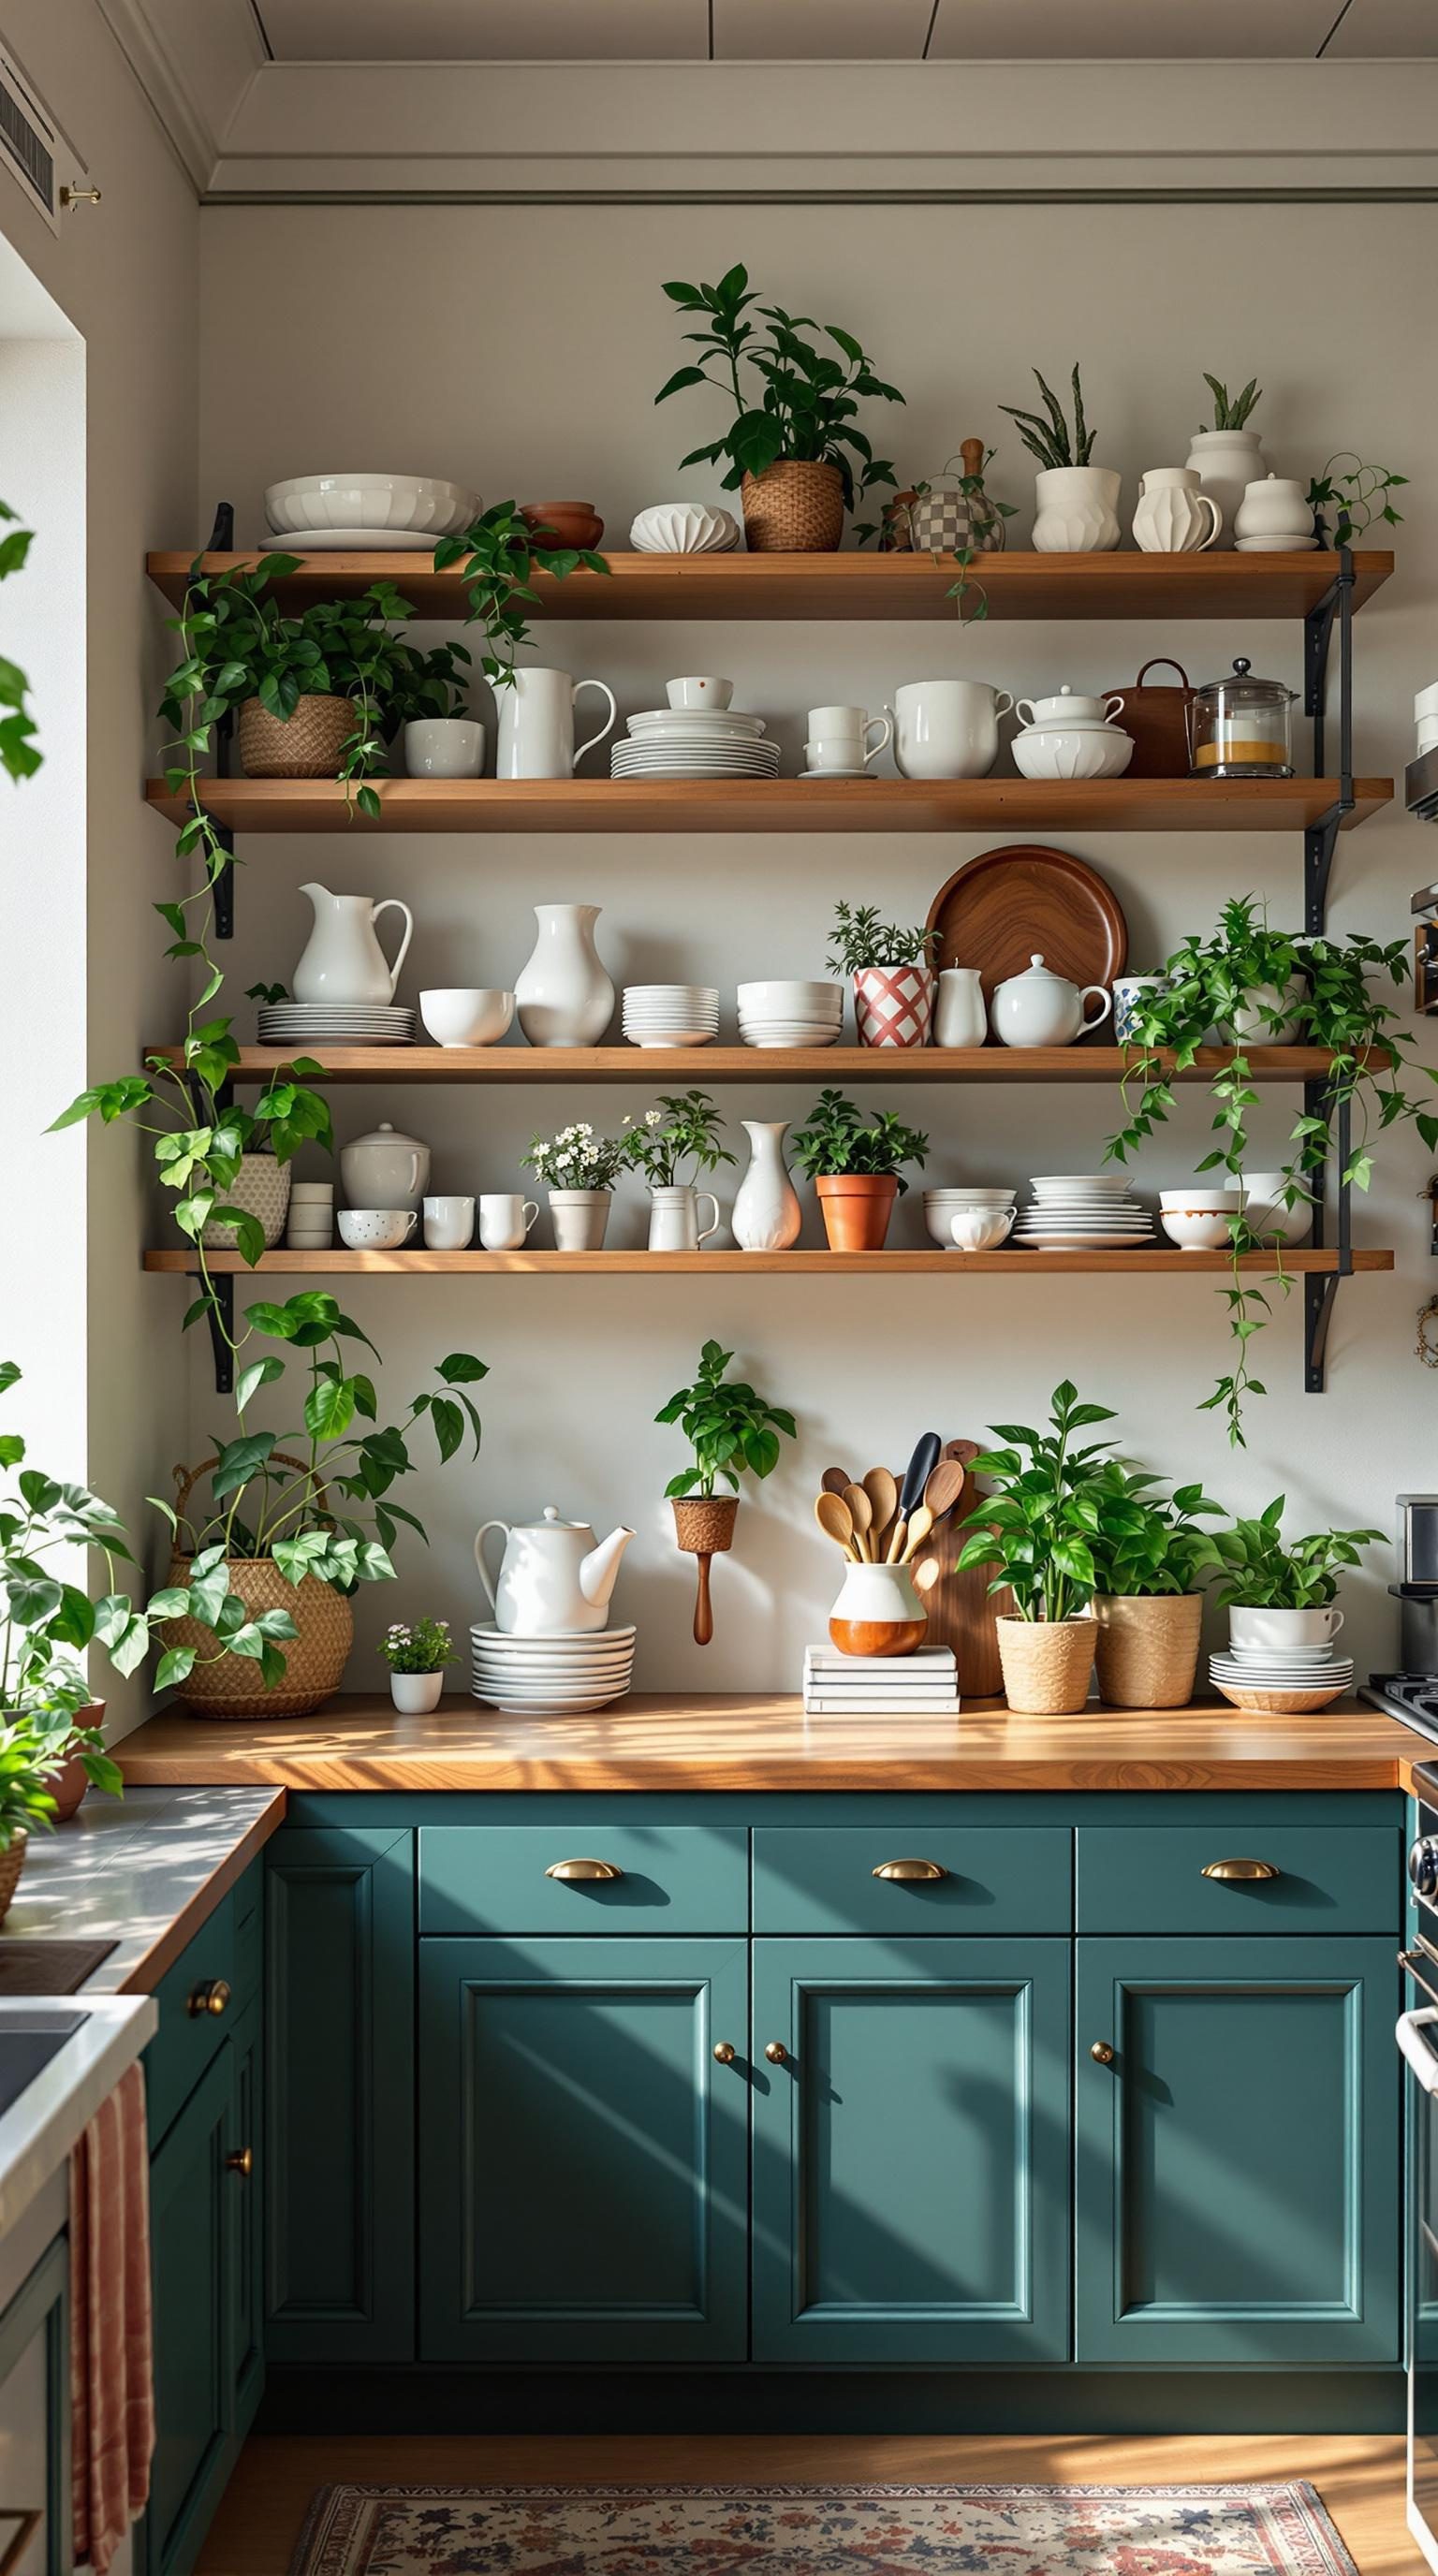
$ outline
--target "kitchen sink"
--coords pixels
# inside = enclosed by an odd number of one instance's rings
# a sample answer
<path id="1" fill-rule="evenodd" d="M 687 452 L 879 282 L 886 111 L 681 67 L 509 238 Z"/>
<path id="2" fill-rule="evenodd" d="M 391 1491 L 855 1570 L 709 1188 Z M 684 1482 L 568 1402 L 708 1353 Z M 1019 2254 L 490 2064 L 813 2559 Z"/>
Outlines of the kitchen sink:
<path id="1" fill-rule="evenodd" d="M 87 2017 L 83 2010 L 57 2010 L 38 2019 L 33 2012 L 22 2017 L 0 2004 L 0 2117 L 5 2113 L 83 2025 Z"/>

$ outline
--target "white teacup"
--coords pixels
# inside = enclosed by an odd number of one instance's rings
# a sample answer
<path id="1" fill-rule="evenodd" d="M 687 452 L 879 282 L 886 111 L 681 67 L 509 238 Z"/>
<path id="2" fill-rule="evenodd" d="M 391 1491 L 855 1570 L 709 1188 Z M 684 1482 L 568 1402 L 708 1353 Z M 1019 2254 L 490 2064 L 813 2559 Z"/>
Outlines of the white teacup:
<path id="1" fill-rule="evenodd" d="M 497 988 L 433 988 L 420 993 L 420 1013 L 426 1030 L 440 1047 L 463 1048 L 496 1044 L 509 1030 L 515 1007 L 515 993 Z"/>
<path id="2" fill-rule="evenodd" d="M 528 1201 L 516 1193 L 482 1195 L 479 1200 L 479 1227 L 481 1243 L 486 1250 L 499 1251 L 521 1248 L 539 1212 L 537 1203 Z"/>
<path id="3" fill-rule="evenodd" d="M 416 1211 L 410 1210 L 363 1209 L 341 1209 L 337 1220 L 342 1241 L 351 1249 L 397 1249 L 406 1242 L 418 1221 Z"/>
<path id="4" fill-rule="evenodd" d="M 887 716 L 868 718 L 863 710 L 827 709 L 811 711 L 805 753 L 809 769 L 855 772 L 867 767 L 889 743 L 893 729 Z M 835 715 L 856 717 L 854 728 L 833 728 L 821 720 Z"/>
<path id="5" fill-rule="evenodd" d="M 426 1246 L 433 1250 L 456 1251 L 468 1248 L 473 1236 L 475 1215 L 475 1198 L 467 1195 L 426 1196 L 423 1202 L 423 1232 Z"/>
<path id="6" fill-rule="evenodd" d="M 864 766 L 864 747 L 861 737 L 834 736 L 806 741 L 804 748 L 805 765 L 809 772 L 851 776 L 861 774 Z"/>
<path id="7" fill-rule="evenodd" d="M 1230 1645 L 1239 1656 L 1270 1657 L 1308 1662 L 1324 1660 L 1332 1640 L 1344 1626 L 1344 1613 L 1334 1605 L 1297 1609 L 1280 1609 L 1231 1605 L 1229 1611 Z"/>
<path id="8" fill-rule="evenodd" d="M 672 679 L 665 684 L 668 702 L 672 709 L 699 709 L 722 710 L 730 707 L 735 684 L 730 679 L 711 676 L 692 676 Z"/>

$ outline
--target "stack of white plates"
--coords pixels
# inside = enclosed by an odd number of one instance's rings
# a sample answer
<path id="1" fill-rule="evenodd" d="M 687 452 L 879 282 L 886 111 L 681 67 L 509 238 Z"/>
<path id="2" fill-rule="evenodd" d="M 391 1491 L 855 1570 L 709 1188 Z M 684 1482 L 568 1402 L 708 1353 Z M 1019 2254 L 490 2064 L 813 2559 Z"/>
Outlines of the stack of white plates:
<path id="1" fill-rule="evenodd" d="M 1014 1230 L 1012 1241 L 1050 1250 L 1083 1250 L 1096 1248 L 1130 1248 L 1149 1244 L 1153 1239 L 1153 1222 L 1147 1210 L 1128 1194 L 1127 1176 L 1122 1173 L 1035 1176 L 1031 1182 L 1034 1203 L 1021 1212 Z"/>
<path id="2" fill-rule="evenodd" d="M 1353 1658 L 1338 1656 L 1330 1646 L 1311 1653 L 1232 1648 L 1210 1659 L 1210 1677 L 1223 1696 L 1237 1705 L 1267 1706 L 1269 1695 L 1312 1694 L 1314 1706 L 1339 1696 L 1352 1687 L 1355 1668 Z"/>
<path id="3" fill-rule="evenodd" d="M 727 710 L 665 708 L 636 714 L 628 720 L 630 739 L 615 744 L 611 756 L 612 775 L 617 778 L 770 778 L 778 774 L 779 746 L 764 739 L 765 719 L 749 714 Z"/>
<path id="4" fill-rule="evenodd" d="M 636 1634 L 634 1625 L 580 1634 L 569 1632 L 538 1636 L 510 1634 L 490 1622 L 472 1625 L 472 1695 L 509 1714 L 578 1713 L 596 1709 L 626 1694 L 631 1682 Z"/>
<path id="5" fill-rule="evenodd" d="M 823 1047 L 834 1044 L 841 1034 L 844 994 L 842 985 L 825 981 L 777 979 L 738 985 L 737 1002 L 740 1034 L 744 1044 L 758 1048 Z"/>
<path id="6" fill-rule="evenodd" d="M 412 1040 L 415 1014 L 412 1008 L 392 1006 L 321 1004 L 310 1005 L 290 1002 L 260 1005 L 256 1016 L 259 1043 L 292 1049 L 307 1044 L 403 1044 Z"/>
<path id="7" fill-rule="evenodd" d="M 678 985 L 626 986 L 623 998 L 623 1032 L 628 1041 L 640 1047 L 661 1048 L 692 1047 L 711 1041 L 718 1032 L 718 989 Z"/>

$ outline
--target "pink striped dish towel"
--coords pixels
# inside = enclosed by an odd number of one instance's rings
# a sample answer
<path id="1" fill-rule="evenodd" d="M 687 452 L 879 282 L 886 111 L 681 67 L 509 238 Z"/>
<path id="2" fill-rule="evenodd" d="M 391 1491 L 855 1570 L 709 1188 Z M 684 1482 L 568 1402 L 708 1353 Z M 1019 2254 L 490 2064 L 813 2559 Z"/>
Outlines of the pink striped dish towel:
<path id="1" fill-rule="evenodd" d="M 138 2062 L 128 2068 L 77 2142 L 70 2163 L 72 2478 L 74 2561 L 104 2576 L 120 2542 L 147 2502 L 154 2429 L 147 2125 L 143 2069 Z"/>

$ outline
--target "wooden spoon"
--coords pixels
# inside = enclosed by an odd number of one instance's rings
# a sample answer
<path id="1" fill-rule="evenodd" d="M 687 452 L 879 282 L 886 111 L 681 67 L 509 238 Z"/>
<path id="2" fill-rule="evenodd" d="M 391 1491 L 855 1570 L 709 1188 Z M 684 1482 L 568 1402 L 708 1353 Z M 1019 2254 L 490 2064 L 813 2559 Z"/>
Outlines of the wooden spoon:
<path id="1" fill-rule="evenodd" d="M 873 1517 L 872 1506 L 866 1490 L 862 1485 L 851 1483 L 846 1489 L 843 1498 L 849 1509 L 853 1523 L 855 1540 L 865 1561 L 873 1562 L 873 1553 L 869 1538 Z"/>
<path id="2" fill-rule="evenodd" d="M 820 1528 L 856 1562 L 863 1561 L 854 1537 L 852 1516 L 843 1498 L 824 1491 L 816 1499 L 815 1516 Z"/>
<path id="3" fill-rule="evenodd" d="M 907 1535 L 902 1554 L 898 1559 L 899 1565 L 906 1565 L 927 1539 L 933 1527 L 934 1517 L 926 1504 L 921 1502 L 912 1514 L 907 1526 Z"/>
<path id="4" fill-rule="evenodd" d="M 837 1496 L 844 1496 L 852 1480 L 847 1471 L 831 1467 L 823 1472 L 821 1479 L 821 1488 L 824 1492 Z"/>
<path id="5" fill-rule="evenodd" d="M 895 1564 L 899 1562 L 901 1553 L 907 1534 L 907 1522 L 901 1514 L 894 1520 L 885 1551 L 883 1561 L 887 1564 Z"/>
<path id="6" fill-rule="evenodd" d="M 898 1496 L 898 1482 L 888 1468 L 878 1467 L 868 1470 L 862 1481 L 872 1510 L 871 1551 L 875 1561 L 880 1561 L 884 1545 L 897 1510 Z"/>
<path id="7" fill-rule="evenodd" d="M 956 1460 L 942 1459 L 930 1474 L 924 1489 L 923 1502 L 935 1523 L 943 1519 L 958 1503 L 964 1490 L 966 1471 L 964 1464 Z"/>

